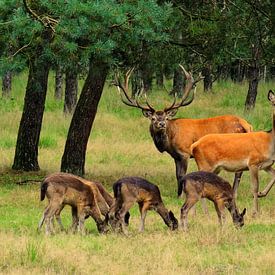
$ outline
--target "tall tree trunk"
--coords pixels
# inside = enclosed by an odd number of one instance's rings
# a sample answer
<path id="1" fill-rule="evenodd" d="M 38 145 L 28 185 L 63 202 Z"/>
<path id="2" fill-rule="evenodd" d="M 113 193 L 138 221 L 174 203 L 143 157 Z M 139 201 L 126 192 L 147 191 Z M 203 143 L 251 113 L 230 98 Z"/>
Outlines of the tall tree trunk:
<path id="1" fill-rule="evenodd" d="M 50 67 L 49 61 L 42 58 L 45 45 L 50 42 L 51 33 L 47 31 L 45 31 L 41 44 L 34 50 L 35 54 L 30 58 L 30 62 L 28 80 L 24 102 L 24 106 L 19 128 L 15 153 L 14 162 L 12 168 L 16 170 L 32 171 L 36 171 L 40 169 L 38 162 L 38 150 L 39 140 L 43 116 L 46 96 L 48 76 Z"/>
<path id="2" fill-rule="evenodd" d="M 62 93 L 63 79 L 63 75 L 61 66 L 59 66 L 56 68 L 55 81 L 55 99 L 57 100 L 61 100 L 62 98 Z"/>
<path id="3" fill-rule="evenodd" d="M 72 113 L 74 110 L 77 102 L 78 84 L 77 73 L 73 71 L 67 71 L 66 73 L 65 88 L 65 92 L 64 109 L 64 113 Z"/>
<path id="4" fill-rule="evenodd" d="M 174 70 L 173 83 L 173 87 L 172 91 L 173 93 L 177 93 L 180 97 L 182 95 L 184 83 L 184 78 L 182 72 L 180 68 L 178 68 Z"/>
<path id="5" fill-rule="evenodd" d="M 248 71 L 249 87 L 245 103 L 245 111 L 248 111 L 254 108 L 255 106 L 257 94 L 257 90 L 260 76 L 259 75 L 259 54 L 260 56 L 259 48 L 253 45 L 252 48 L 252 61 L 249 67 L 248 66 Z"/>
<path id="6" fill-rule="evenodd" d="M 158 88 L 163 88 L 164 81 L 163 70 L 161 66 L 159 66 L 156 70 L 156 84 Z"/>
<path id="7" fill-rule="evenodd" d="M 204 77 L 204 82 L 203 80 L 204 86 L 204 92 L 207 92 L 212 90 L 212 83 L 213 85 L 211 70 L 211 65 L 207 64 L 209 65 L 207 65 L 203 68 L 202 73 Z"/>
<path id="8" fill-rule="evenodd" d="M 8 71 L 3 75 L 2 80 L 2 93 L 3 97 L 11 97 L 11 93 L 12 77 L 12 73 L 9 71 Z"/>
<path id="9" fill-rule="evenodd" d="M 87 145 L 90 134 L 96 113 L 98 104 L 102 94 L 104 85 L 108 71 L 108 65 L 104 62 L 92 59 L 90 63 L 88 74 L 79 99 L 73 115 L 69 130 L 61 163 L 61 171 L 74 173 L 82 176 L 85 172 L 85 158 Z"/>
<path id="10" fill-rule="evenodd" d="M 248 68 L 249 86 L 249 87 L 245 103 L 245 110 L 248 111 L 254 108 L 255 106 L 257 94 L 257 90 L 259 81 L 259 68 L 258 68 L 254 66 L 249 66 Z"/>

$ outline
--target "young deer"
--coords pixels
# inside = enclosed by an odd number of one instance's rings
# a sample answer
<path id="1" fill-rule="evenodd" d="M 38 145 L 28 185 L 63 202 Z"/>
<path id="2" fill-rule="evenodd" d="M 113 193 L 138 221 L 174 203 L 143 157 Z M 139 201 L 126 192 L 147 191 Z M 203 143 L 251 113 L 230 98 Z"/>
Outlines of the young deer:
<path id="1" fill-rule="evenodd" d="M 235 200 L 233 194 L 233 190 L 228 182 L 223 179 L 215 174 L 209 172 L 199 171 L 188 174 L 182 178 L 178 191 L 178 195 L 181 196 L 183 192 L 186 194 L 186 200 L 181 209 L 181 223 L 183 226 L 184 230 L 187 230 L 187 216 L 190 209 L 202 198 L 206 198 L 213 201 L 218 217 L 220 224 L 223 225 L 225 220 L 225 216 L 224 209 L 227 208 L 231 215 L 233 220 L 233 222 L 236 226 L 241 227 L 244 225 L 244 220 L 243 218 L 246 212 L 245 208 L 241 214 L 236 207 Z"/>
<path id="2" fill-rule="evenodd" d="M 189 99 L 192 89 L 201 78 L 195 81 L 190 73 L 188 73 L 181 64 L 180 66 L 187 79 L 187 83 L 181 99 L 179 103 L 176 103 L 176 96 L 171 106 L 158 111 L 151 106 L 146 99 L 146 106 L 142 106 L 137 99 L 132 99 L 129 93 L 128 83 L 133 69 L 127 71 L 123 84 L 117 76 L 114 83 L 118 88 L 123 103 L 129 106 L 138 108 L 142 110 L 143 115 L 151 121 L 150 128 L 150 133 L 157 149 L 162 153 L 166 151 L 174 160 L 176 168 L 176 177 L 179 186 L 180 179 L 187 173 L 188 160 L 192 155 L 190 147 L 195 142 L 205 135 L 212 133 L 243 133 L 252 131 L 252 126 L 246 121 L 238 116 L 226 115 L 209 118 L 197 119 L 186 119 L 182 118 L 176 119 L 172 119 L 176 114 L 179 108 L 191 104 L 194 98 L 194 92 Z M 235 180 L 239 180 L 241 173 L 236 175 Z M 122 96 L 121 90 L 122 91 L 124 96 Z"/>
<path id="3" fill-rule="evenodd" d="M 268 94 L 268 99 L 271 103 L 273 107 L 272 131 L 268 132 L 263 131 L 239 134 L 210 134 L 200 139 L 191 146 L 191 150 L 199 169 L 202 170 L 217 173 L 222 169 L 232 172 L 241 172 L 247 170 L 249 170 L 251 178 L 251 185 L 254 199 L 253 204 L 254 204 L 253 215 L 259 212 L 258 198 L 267 195 L 267 194 L 275 182 L 275 171 L 271 166 L 273 165 L 275 158 L 275 96 L 271 89 Z M 261 168 L 272 175 L 272 180 L 266 187 L 263 192 L 259 192 L 259 183 L 258 174 Z M 234 194 L 236 193 L 239 182 L 234 182 L 233 186 Z"/>
<path id="4" fill-rule="evenodd" d="M 109 217 L 110 223 L 114 229 L 121 225 L 123 233 L 127 235 L 124 219 L 125 215 L 133 205 L 134 203 L 138 202 L 141 216 L 140 228 L 139 229 L 140 232 L 144 231 L 144 225 L 146 214 L 148 210 L 155 210 L 162 218 L 165 223 L 171 230 L 175 230 L 178 226 L 178 222 L 171 210 L 169 212 L 165 207 L 162 200 L 159 188 L 155 185 L 142 178 L 136 177 L 127 177 L 118 180 L 113 186 L 115 201 L 114 205 L 110 208 Z"/>
<path id="5" fill-rule="evenodd" d="M 73 223 L 73 227 L 78 226 L 78 230 L 84 233 L 84 222 L 86 217 L 90 216 L 95 220 L 99 232 L 101 233 L 107 231 L 107 222 L 102 220 L 101 215 L 107 215 L 110 208 L 98 189 L 96 184 L 87 181 L 71 174 L 63 173 L 55 173 L 48 176 L 41 182 L 41 202 L 47 196 L 49 203 L 44 212 L 38 227 L 39 231 L 40 230 L 45 220 L 46 224 L 46 234 L 50 234 L 52 231 L 51 226 L 54 215 L 56 215 L 58 221 L 61 227 L 63 228 L 60 217 L 60 213 L 66 204 L 72 206 Z"/>

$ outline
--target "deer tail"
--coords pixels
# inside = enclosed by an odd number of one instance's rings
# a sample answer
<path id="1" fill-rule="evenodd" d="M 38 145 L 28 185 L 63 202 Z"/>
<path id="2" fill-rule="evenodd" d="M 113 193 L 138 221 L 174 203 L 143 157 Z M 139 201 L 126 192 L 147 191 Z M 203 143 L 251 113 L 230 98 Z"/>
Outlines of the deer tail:
<path id="1" fill-rule="evenodd" d="M 116 182 L 113 186 L 114 197 L 117 198 L 121 195 L 121 190 L 122 182 L 118 181 L 119 182 Z"/>
<path id="2" fill-rule="evenodd" d="M 44 181 L 41 183 L 40 196 L 40 201 L 43 201 L 45 198 L 46 193 L 48 186 L 48 182 Z"/>

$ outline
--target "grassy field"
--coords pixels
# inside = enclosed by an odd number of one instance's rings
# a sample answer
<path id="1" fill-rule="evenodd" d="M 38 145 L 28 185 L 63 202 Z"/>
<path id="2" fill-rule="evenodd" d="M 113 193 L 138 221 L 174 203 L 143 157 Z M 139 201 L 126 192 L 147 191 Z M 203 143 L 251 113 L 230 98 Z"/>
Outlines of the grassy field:
<path id="1" fill-rule="evenodd" d="M 143 234 L 138 234 L 139 216 L 137 207 L 131 209 L 130 236 L 126 237 L 112 233 L 99 236 L 92 218 L 86 222 L 87 236 L 60 232 L 50 237 L 36 231 L 37 225 L 46 203 L 39 201 L 39 184 L 18 185 L 16 183 L 25 179 L 42 179 L 45 175 L 59 170 L 69 123 L 71 118 L 63 115 L 63 103 L 55 101 L 53 97 L 53 82 L 49 81 L 49 87 L 39 149 L 39 163 L 42 170 L 38 173 L 24 173 L 11 170 L 17 135 L 24 99 L 24 91 L 26 84 L 26 75 L 22 74 L 14 80 L 12 100 L 0 98 L 0 155 L 0 274 L 127 274 L 131 273 L 138 274 L 241 274 L 249 272 L 255 274 L 275 274 L 275 196 L 275 189 L 271 190 L 268 197 L 260 199 L 261 215 L 255 219 L 251 218 L 252 199 L 248 172 L 244 174 L 239 190 L 238 205 L 241 210 L 246 206 L 248 211 L 244 227 L 240 230 L 234 229 L 229 213 L 227 217 L 227 223 L 222 233 L 219 227 L 213 205 L 209 202 L 210 217 L 205 216 L 198 204 L 196 216 L 189 216 L 189 232 L 170 232 L 156 213 L 149 212 Z M 177 198 L 174 162 L 166 153 L 160 154 L 155 147 L 148 132 L 149 122 L 139 111 L 122 104 L 115 89 L 106 85 L 87 149 L 86 164 L 86 178 L 102 181 L 110 192 L 113 181 L 123 176 L 142 176 L 159 185 L 165 203 L 179 219 L 180 209 L 183 201 Z M 247 87 L 226 82 L 215 84 L 213 93 L 205 95 L 199 85 L 194 103 L 178 111 L 177 117 L 197 118 L 225 114 L 237 114 L 247 119 L 253 126 L 255 130 L 269 130 L 271 126 L 271 108 L 266 97 L 268 91 L 275 84 L 270 82 L 260 85 L 255 111 L 244 115 L 243 110 Z M 154 91 L 149 96 L 150 103 L 161 108 L 173 100 L 159 91 Z M 62 216 L 66 227 L 70 224 L 70 211 L 66 207 Z M 261 171 L 260 177 L 262 190 L 270 177 Z M 233 174 L 222 172 L 222 176 L 232 182 Z M 195 162 L 191 159 L 188 171 L 196 171 Z"/>

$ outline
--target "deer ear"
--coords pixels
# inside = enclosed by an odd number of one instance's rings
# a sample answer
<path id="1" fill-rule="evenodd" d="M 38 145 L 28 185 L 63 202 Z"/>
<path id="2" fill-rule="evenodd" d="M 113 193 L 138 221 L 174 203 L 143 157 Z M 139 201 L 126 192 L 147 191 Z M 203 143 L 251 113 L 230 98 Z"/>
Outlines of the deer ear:
<path id="1" fill-rule="evenodd" d="M 167 116 L 169 119 L 176 115 L 176 114 L 178 110 L 179 109 L 173 109 L 171 110 L 170 110 L 166 112 Z"/>
<path id="2" fill-rule="evenodd" d="M 269 101 L 274 102 L 275 100 L 275 96 L 272 90 L 269 90 L 268 95 L 268 99 Z"/>
<path id="3" fill-rule="evenodd" d="M 143 115 L 147 118 L 151 118 L 153 114 L 153 112 L 149 110 L 142 110 Z"/>
<path id="4" fill-rule="evenodd" d="M 246 212 L 246 208 L 245 207 L 241 214 L 241 216 L 244 216 Z"/>

